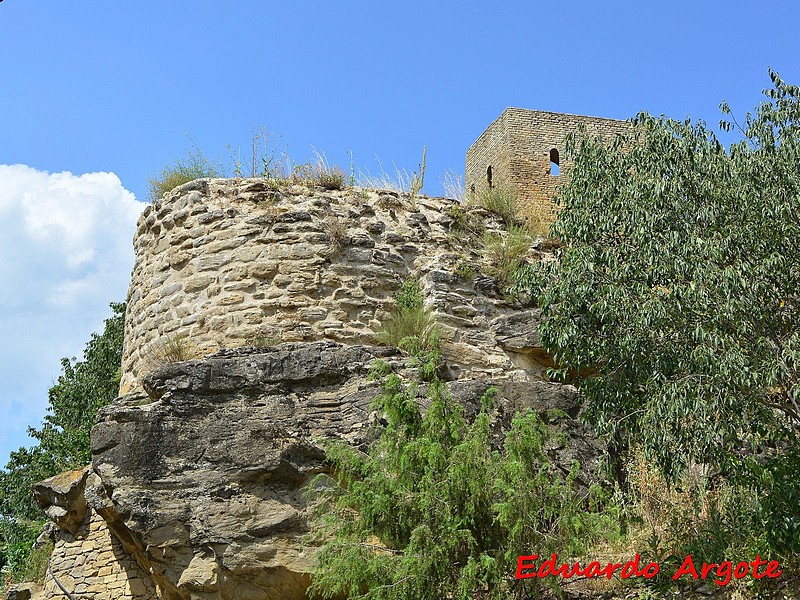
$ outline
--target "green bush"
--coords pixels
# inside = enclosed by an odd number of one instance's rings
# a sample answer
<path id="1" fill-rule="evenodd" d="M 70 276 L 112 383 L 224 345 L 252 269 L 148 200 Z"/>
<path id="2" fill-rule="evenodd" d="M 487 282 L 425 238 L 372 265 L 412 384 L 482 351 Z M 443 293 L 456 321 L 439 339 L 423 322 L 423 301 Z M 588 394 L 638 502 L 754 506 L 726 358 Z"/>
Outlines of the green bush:
<path id="1" fill-rule="evenodd" d="M 438 330 L 433 312 L 423 307 L 423 298 L 418 278 L 410 277 L 403 282 L 395 297 L 396 307 L 392 315 L 378 332 L 379 342 L 403 349 L 413 355 L 433 351 L 438 345 Z"/>
<path id="2" fill-rule="evenodd" d="M 380 343 L 400 348 L 416 359 L 426 380 L 433 378 L 441 356 L 439 345 L 440 330 L 432 310 L 423 308 L 423 297 L 418 278 L 412 276 L 405 280 L 395 295 L 396 306 L 394 312 L 378 331 L 378 339 Z"/>
<path id="3" fill-rule="evenodd" d="M 411 276 L 403 281 L 399 290 L 395 295 L 395 299 L 398 309 L 403 310 L 421 309 L 423 305 L 424 299 L 418 277 Z"/>
<path id="4" fill-rule="evenodd" d="M 530 410 L 515 418 L 501 449 L 492 448 L 493 396 L 491 389 L 483 398 L 481 411 L 471 424 L 465 420 L 463 408 L 452 399 L 442 381 L 434 380 L 428 387 L 426 412 L 421 414 L 414 385 L 404 386 L 397 374 L 385 379 L 384 392 L 373 405 L 387 420 L 378 442 L 365 454 L 343 443 L 329 445 L 328 456 L 336 474 L 335 485 L 325 475 L 312 482 L 318 501 L 313 512 L 314 535 L 325 542 L 309 592 L 327 598 L 342 597 L 375 600 L 450 598 L 460 600 L 538 597 L 544 586 L 557 586 L 555 578 L 514 580 L 518 554 L 534 547 L 541 556 L 557 551 L 569 556 L 581 552 L 603 532 L 614 529 L 614 516 L 603 516 L 600 490 L 592 489 L 588 503 L 572 490 L 578 465 L 565 475 L 553 467 L 546 453 L 550 435 L 547 426 Z"/>
<path id="5" fill-rule="evenodd" d="M 34 544 L 44 525 L 44 521 L 39 521 L 11 517 L 0 520 L 0 590 L 8 583 L 30 580 L 35 581 L 40 579 L 44 574 L 42 563 L 46 566 L 52 544 L 41 547 L 35 548 Z"/>

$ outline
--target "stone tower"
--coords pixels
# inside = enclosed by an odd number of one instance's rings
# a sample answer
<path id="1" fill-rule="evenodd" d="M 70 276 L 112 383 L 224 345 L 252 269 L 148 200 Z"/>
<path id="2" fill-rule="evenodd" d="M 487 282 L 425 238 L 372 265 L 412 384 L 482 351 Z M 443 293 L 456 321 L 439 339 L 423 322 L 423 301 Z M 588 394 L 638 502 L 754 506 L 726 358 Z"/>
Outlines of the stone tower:
<path id="1" fill-rule="evenodd" d="M 520 205 L 521 215 L 533 222 L 548 223 L 552 220 L 554 212 L 553 197 L 558 185 L 564 180 L 562 176 L 570 165 L 564 156 L 564 143 L 567 132 L 577 132 L 582 124 L 588 135 L 610 138 L 619 133 L 625 133 L 630 125 L 625 121 L 595 117 L 513 108 L 506 108 L 469 148 L 466 157 L 466 185 L 468 194 L 480 193 L 490 188 L 503 187 L 517 193 Z"/>

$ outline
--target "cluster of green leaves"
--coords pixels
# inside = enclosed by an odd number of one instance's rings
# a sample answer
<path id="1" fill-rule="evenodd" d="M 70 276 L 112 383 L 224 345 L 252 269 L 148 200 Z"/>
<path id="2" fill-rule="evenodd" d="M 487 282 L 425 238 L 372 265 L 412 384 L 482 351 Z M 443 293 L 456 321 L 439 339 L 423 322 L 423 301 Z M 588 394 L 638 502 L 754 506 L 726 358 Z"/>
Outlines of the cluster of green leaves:
<path id="1" fill-rule="evenodd" d="M 738 126 L 743 139 L 726 150 L 705 124 L 639 115 L 632 122 L 629 135 L 609 144 L 584 136 L 571 140 L 574 168 L 559 198 L 560 210 L 552 233 L 565 244 L 539 298 L 544 320 L 538 332 L 563 369 L 586 376 L 580 387 L 590 402 L 587 416 L 610 443 L 615 455 L 622 458 L 635 439 L 649 459 L 674 480 L 692 463 L 711 464 L 732 481 L 748 486 L 760 503 L 761 527 L 768 531 L 774 549 L 800 553 L 800 506 L 797 480 L 800 421 L 800 165 L 800 94 L 771 71 L 773 86 L 764 102 Z"/>
<path id="2" fill-rule="evenodd" d="M 41 530 L 42 515 L 31 494 L 30 485 L 63 471 L 83 467 L 91 461 L 90 434 L 98 410 L 116 397 L 119 389 L 125 305 L 120 303 L 111 305 L 113 316 L 106 320 L 103 334 L 93 334 L 85 349 L 83 360 L 62 359 L 63 372 L 49 391 L 49 408 L 41 428 L 29 428 L 28 433 L 37 441 L 37 445 L 12 452 L 6 468 L 0 472 L 0 564 L 7 573 L 18 575 L 24 567 L 33 541 Z"/>
<path id="3" fill-rule="evenodd" d="M 385 379 L 384 392 L 375 402 L 375 408 L 385 416 L 386 425 L 378 440 L 366 454 L 344 443 L 332 444 L 327 451 L 337 482 L 321 475 L 310 487 L 318 489 L 314 526 L 318 536 L 325 541 L 310 592 L 328 598 L 341 596 L 370 600 L 448 598 L 454 599 L 539 597 L 543 585 L 554 585 L 553 579 L 513 580 L 518 555 L 531 547 L 544 556 L 556 551 L 568 554 L 579 552 L 610 526 L 612 518 L 599 512 L 600 492 L 593 489 L 588 498 L 579 498 L 572 488 L 578 465 L 565 477 L 550 462 L 545 451 L 549 438 L 548 426 L 530 410 L 515 417 L 501 448 L 493 448 L 493 389 L 483 397 L 481 410 L 470 424 L 465 417 L 463 408 L 453 400 L 442 381 L 435 380 L 427 386 L 428 408 L 421 413 L 415 386 L 405 386 L 398 376 L 392 373 Z"/>

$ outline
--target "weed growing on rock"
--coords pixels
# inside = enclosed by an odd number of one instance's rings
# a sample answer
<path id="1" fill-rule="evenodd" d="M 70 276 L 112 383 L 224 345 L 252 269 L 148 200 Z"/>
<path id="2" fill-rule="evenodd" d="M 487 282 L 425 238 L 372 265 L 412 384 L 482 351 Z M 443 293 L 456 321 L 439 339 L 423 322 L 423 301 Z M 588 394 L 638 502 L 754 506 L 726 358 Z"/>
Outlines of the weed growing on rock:
<path id="1" fill-rule="evenodd" d="M 487 273 L 497 279 L 502 289 L 512 284 L 514 273 L 524 264 L 532 242 L 531 237 L 526 229 L 514 226 L 509 228 L 506 234 L 488 233 L 484 235 L 483 243 L 484 249 L 483 254 L 484 260 L 487 264 Z"/>
<path id="2" fill-rule="evenodd" d="M 263 177 L 271 179 L 275 179 L 282 175 L 283 166 L 278 149 L 277 143 L 272 143 L 273 135 L 265 126 L 254 126 L 251 130 L 250 155 L 245 158 L 238 147 L 234 149 L 230 144 L 226 146 L 231 159 L 232 167 L 232 173 L 234 177 Z"/>
<path id="3" fill-rule="evenodd" d="M 395 295 L 396 306 L 395 310 L 391 316 L 378 332 L 378 338 L 381 343 L 399 348 L 405 351 L 416 358 L 422 363 L 429 362 L 436 362 L 440 359 L 439 344 L 439 328 L 432 310 L 423 308 L 423 297 L 419 282 L 416 277 L 408 277 Z M 435 367 L 427 370 L 430 376 Z"/>
<path id="4" fill-rule="evenodd" d="M 164 338 L 154 345 L 144 362 L 146 366 L 147 370 L 151 371 L 168 365 L 193 359 L 198 357 L 198 352 L 193 342 L 184 336 L 173 335 Z"/>
<path id="5" fill-rule="evenodd" d="M 326 218 L 323 222 L 323 229 L 328 239 L 331 248 L 335 253 L 339 253 L 346 247 L 350 240 L 350 238 L 346 224 L 337 217 L 332 215 Z"/>
<path id="6" fill-rule="evenodd" d="M 445 172 L 443 180 L 443 186 L 445 197 L 456 200 L 460 204 L 464 204 L 466 201 L 466 195 L 463 175 L 454 173 L 455 172 L 449 170 Z"/>
<path id="7" fill-rule="evenodd" d="M 516 225 L 518 220 L 518 201 L 516 193 L 511 189 L 505 186 L 498 185 L 491 188 L 475 193 L 471 199 L 473 203 L 483 207 L 501 218 L 506 225 L 510 227 Z"/>
<path id="8" fill-rule="evenodd" d="M 343 170 L 336 165 L 329 164 L 324 154 L 315 151 L 316 159 L 313 163 L 308 164 L 301 168 L 307 183 L 321 187 L 326 190 L 341 190 L 345 188 L 347 184 L 347 176 Z"/>
<path id="9" fill-rule="evenodd" d="M 247 345 L 257 348 L 266 348 L 273 347 L 281 343 L 281 340 L 278 338 L 266 336 L 257 336 L 247 340 Z"/>
<path id="10" fill-rule="evenodd" d="M 465 237 L 469 241 L 475 238 L 482 236 L 485 230 L 485 226 L 481 218 L 473 211 L 458 204 L 454 204 L 447 209 L 446 215 L 453 220 L 450 226 L 450 231 L 458 236 L 461 243 Z"/>
<path id="11" fill-rule="evenodd" d="M 154 177 L 148 180 L 149 186 L 148 199 L 153 202 L 162 198 L 166 193 L 179 186 L 196 179 L 222 177 L 223 173 L 220 165 L 209 160 L 195 144 L 194 149 L 189 151 L 187 158 L 177 160 L 172 164 L 165 167 Z"/>
<path id="12" fill-rule="evenodd" d="M 474 264 L 464 260 L 461 260 L 456 263 L 454 270 L 455 275 L 461 279 L 465 281 L 472 281 L 475 277 L 477 273 L 477 270 Z"/>

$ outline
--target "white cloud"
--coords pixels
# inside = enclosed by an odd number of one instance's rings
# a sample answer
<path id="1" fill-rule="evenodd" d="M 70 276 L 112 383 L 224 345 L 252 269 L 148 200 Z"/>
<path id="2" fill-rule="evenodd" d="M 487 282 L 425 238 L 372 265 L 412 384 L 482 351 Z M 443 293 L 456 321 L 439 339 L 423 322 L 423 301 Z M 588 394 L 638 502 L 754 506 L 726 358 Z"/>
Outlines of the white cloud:
<path id="1" fill-rule="evenodd" d="M 6 417 L 0 429 L 0 466 L 5 464 L 10 450 L 30 443 L 25 436 L 26 425 L 39 425 L 47 404 L 47 390 L 60 372 L 60 359 L 65 356 L 80 356 L 91 333 L 101 328 L 103 319 L 110 316 L 109 302 L 124 301 L 133 262 L 132 240 L 136 221 L 144 206 L 121 183 L 114 173 L 48 173 L 23 165 L 0 165 L 0 409 Z"/>

